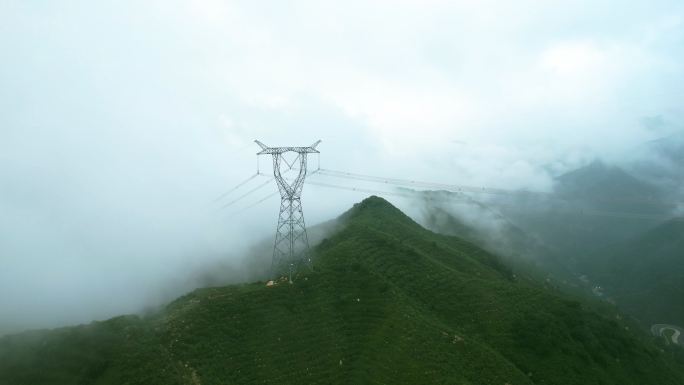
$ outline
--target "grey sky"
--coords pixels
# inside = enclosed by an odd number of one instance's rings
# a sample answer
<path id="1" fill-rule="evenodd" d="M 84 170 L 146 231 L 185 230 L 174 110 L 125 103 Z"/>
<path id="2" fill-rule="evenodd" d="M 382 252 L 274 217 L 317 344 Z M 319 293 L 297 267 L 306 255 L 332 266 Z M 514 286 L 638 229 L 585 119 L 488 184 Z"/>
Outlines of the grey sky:
<path id="1" fill-rule="evenodd" d="M 272 200 L 235 219 L 211 203 L 224 190 L 254 173 L 256 148 L 250 144 L 256 137 L 270 145 L 306 145 L 323 138 L 321 162 L 328 168 L 446 182 L 549 190 L 552 176 L 598 157 L 615 161 L 640 142 L 681 130 L 684 113 L 684 4 L 680 1 L 479 1 L 401 0 L 328 2 L 324 1 L 25 1 L 0 0 L 0 329 L 45 326 L 84 321 L 132 311 L 185 289 L 183 274 L 229 254 L 236 258 L 255 240 L 271 236 L 278 202 Z M 310 224 L 333 217 L 361 196 L 306 186 L 305 213 Z"/>

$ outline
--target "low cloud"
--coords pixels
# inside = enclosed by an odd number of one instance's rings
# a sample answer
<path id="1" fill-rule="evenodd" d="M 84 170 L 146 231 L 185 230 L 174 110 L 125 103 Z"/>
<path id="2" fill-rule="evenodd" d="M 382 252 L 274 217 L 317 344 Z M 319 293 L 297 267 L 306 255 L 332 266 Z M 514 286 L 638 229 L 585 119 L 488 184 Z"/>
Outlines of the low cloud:
<path id="1" fill-rule="evenodd" d="M 256 276 L 242 269 L 253 245 L 272 238 L 279 203 L 276 197 L 245 211 L 236 213 L 276 190 L 272 184 L 227 209 L 219 208 L 240 193 L 213 204 L 215 198 L 256 172 L 254 138 L 271 145 L 307 145 L 321 138 L 321 167 L 383 176 L 478 186 L 551 191 L 554 177 L 598 158 L 621 162 L 636 145 L 681 130 L 684 48 L 684 7 L 680 1 L 590 2 L 563 3 L 442 1 L 259 2 L 203 0 L 111 3 L 77 1 L 66 3 L 2 2 L 0 13 L 0 175 L 0 332 L 99 319 L 160 303 L 196 285 L 223 279 L 194 280 L 208 266 L 220 266 L 225 283 Z M 309 224 L 325 223 L 364 195 L 307 185 L 303 207 Z M 261 159 L 262 171 L 268 172 L 269 159 Z"/>

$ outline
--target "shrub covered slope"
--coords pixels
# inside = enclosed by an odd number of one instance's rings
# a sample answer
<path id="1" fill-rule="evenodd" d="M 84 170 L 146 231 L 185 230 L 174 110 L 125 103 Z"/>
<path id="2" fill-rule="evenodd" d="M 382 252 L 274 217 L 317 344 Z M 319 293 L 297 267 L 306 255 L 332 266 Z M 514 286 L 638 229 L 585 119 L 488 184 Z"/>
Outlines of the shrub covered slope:
<path id="1" fill-rule="evenodd" d="M 637 331 L 631 330 L 613 315 L 600 315 L 538 283 L 516 275 L 498 261 L 496 257 L 459 238 L 439 235 L 425 230 L 387 202 L 372 196 L 342 215 L 343 229 L 317 246 L 314 271 L 300 275 L 293 284 L 281 282 L 269 287 L 260 283 L 197 290 L 169 304 L 165 310 L 151 317 L 127 316 L 83 326 L 0 337 L 0 384 L 295 384 L 310 383 L 333 384 L 551 384 L 684 384 L 684 373 L 673 352 L 662 352 Z"/>

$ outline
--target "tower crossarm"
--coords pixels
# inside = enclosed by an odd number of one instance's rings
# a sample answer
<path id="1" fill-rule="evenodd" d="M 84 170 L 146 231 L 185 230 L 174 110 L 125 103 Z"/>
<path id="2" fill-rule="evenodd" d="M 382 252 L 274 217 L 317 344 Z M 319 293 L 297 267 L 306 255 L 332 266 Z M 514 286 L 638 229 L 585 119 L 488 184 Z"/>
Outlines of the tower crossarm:
<path id="1" fill-rule="evenodd" d="M 287 152 L 306 153 L 321 153 L 315 148 L 320 144 L 321 140 L 319 140 L 310 146 L 306 147 L 269 147 L 257 140 L 254 141 L 262 148 L 262 151 L 258 152 L 257 155 L 272 154 L 282 154 Z"/>

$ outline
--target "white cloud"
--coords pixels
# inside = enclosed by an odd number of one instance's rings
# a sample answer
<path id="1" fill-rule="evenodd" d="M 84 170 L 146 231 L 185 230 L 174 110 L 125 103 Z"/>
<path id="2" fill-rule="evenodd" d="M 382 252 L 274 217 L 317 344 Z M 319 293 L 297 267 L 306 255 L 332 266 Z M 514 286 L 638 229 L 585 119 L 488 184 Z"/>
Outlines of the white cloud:
<path id="1" fill-rule="evenodd" d="M 366 127 L 388 151 L 401 152 L 410 149 L 418 138 L 461 137 L 473 143 L 496 140 L 523 145 L 543 139 L 567 150 L 581 145 L 582 137 L 601 129 L 613 142 L 612 148 L 594 148 L 598 155 L 605 155 L 634 144 L 624 139 L 625 125 L 637 127 L 640 116 L 653 111 L 652 100 L 636 110 L 634 98 L 646 87 L 652 88 L 662 80 L 651 75 L 670 54 L 653 48 L 653 34 L 647 39 L 633 36 L 636 31 L 667 14 L 672 28 L 678 28 L 677 19 L 671 15 L 682 8 L 664 3 L 651 14 L 634 5 L 624 17 L 626 25 L 635 20 L 633 28 L 616 28 L 606 21 L 590 23 L 604 16 L 605 6 L 592 8 L 567 3 L 552 7 L 530 2 L 513 8 L 486 2 L 436 2 L 430 6 L 411 1 L 389 4 L 382 2 L 325 3 L 300 1 L 289 7 L 237 2 L 231 4 L 232 14 L 240 15 L 239 20 L 226 16 L 217 36 L 226 37 L 225 46 L 215 55 L 224 65 L 221 72 L 227 89 L 249 106 L 289 112 L 303 109 L 311 99 L 318 99 L 340 110 Z M 574 21 L 591 21 L 575 29 L 563 17 L 570 14 Z M 599 127 L 612 124 L 617 127 Z"/>
<path id="2" fill-rule="evenodd" d="M 0 218 L 0 245 L 0 257 L 4 257 L 0 280 L 38 265 L 31 292 L 38 303 L 53 260 L 99 256 L 133 264 L 142 256 L 130 250 L 142 250 L 149 259 L 132 280 L 144 288 L 145 278 L 158 277 L 154 265 L 166 266 L 165 279 L 184 268 L 179 250 L 191 252 L 200 260 L 237 242 L 270 235 L 275 207 L 268 206 L 236 223 L 207 208 L 209 202 L 229 186 L 255 172 L 252 138 L 274 145 L 307 145 L 320 137 L 323 164 L 330 168 L 451 183 L 541 190 L 550 188 L 549 168 L 558 174 L 598 156 L 614 157 L 653 134 L 639 124 L 643 116 L 663 116 L 665 121 L 680 119 L 684 85 L 684 5 L 679 1 L 472 1 L 406 0 L 298 1 L 159 0 L 150 2 L 0 2 L 0 179 L 0 207 L 12 207 L 12 216 Z M 311 223 L 332 217 L 359 196 L 307 200 Z M 105 287 L 110 277 L 112 288 L 127 279 L 124 271 L 109 271 L 94 263 L 68 277 L 96 277 Z M 23 218 L 32 218 L 32 226 L 15 226 Z M 20 302 L 11 311 L 22 313 Z M 35 243 L 41 236 L 50 243 Z"/>
<path id="3" fill-rule="evenodd" d="M 584 74 L 588 72 L 595 72 L 605 65 L 606 57 L 605 53 L 593 44 L 589 42 L 567 42 L 556 45 L 542 53 L 541 60 L 542 67 L 551 71 L 561 76 L 575 76 Z"/>

